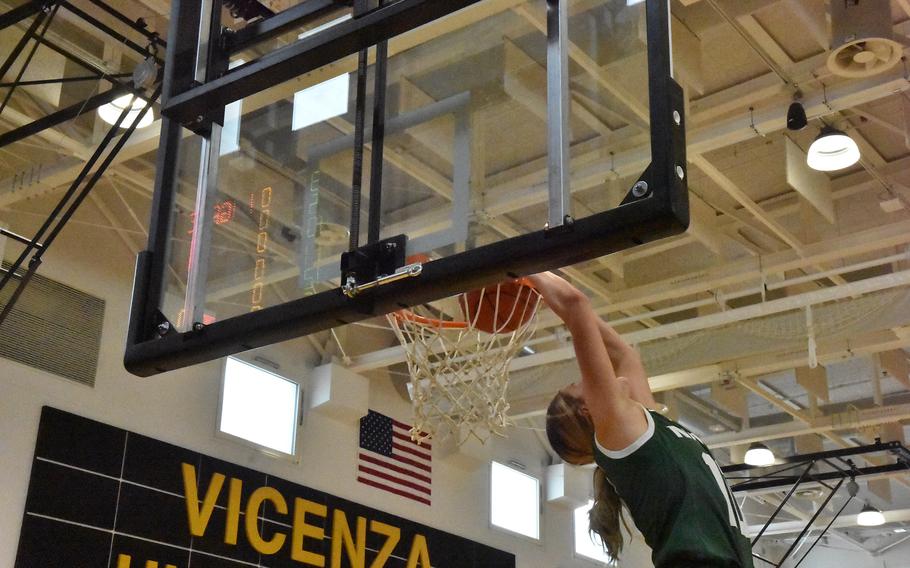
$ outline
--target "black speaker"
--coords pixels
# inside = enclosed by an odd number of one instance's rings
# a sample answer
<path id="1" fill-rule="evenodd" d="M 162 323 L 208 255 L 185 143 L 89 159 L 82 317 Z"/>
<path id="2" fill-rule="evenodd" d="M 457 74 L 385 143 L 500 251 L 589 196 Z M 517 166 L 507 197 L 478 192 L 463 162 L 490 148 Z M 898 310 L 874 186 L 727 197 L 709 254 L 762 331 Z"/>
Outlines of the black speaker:
<path id="1" fill-rule="evenodd" d="M 801 130 L 807 126 L 807 117 L 803 105 L 798 102 L 793 102 L 788 109 L 787 118 L 787 128 L 792 131 L 796 131 Z"/>

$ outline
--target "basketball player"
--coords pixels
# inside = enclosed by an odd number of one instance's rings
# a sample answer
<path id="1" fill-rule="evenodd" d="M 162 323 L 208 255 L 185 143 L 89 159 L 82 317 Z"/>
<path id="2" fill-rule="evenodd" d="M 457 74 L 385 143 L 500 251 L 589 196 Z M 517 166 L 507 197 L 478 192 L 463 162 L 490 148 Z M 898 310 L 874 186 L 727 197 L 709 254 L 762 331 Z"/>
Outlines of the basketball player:
<path id="1" fill-rule="evenodd" d="M 742 517 L 708 448 L 694 435 L 658 413 L 640 357 L 618 334 L 595 314 L 586 296 L 560 277 L 547 273 L 529 277 L 549 307 L 563 320 L 571 332 L 582 381 L 564 387 L 555 396 L 547 411 L 547 433 L 551 446 L 567 462 L 578 465 L 595 462 L 595 502 L 589 516 L 590 530 L 600 536 L 608 553 L 615 559 L 622 551 L 623 543 L 620 522 L 628 527 L 621 511 L 624 504 L 653 552 L 652 559 L 656 568 L 753 568 L 750 541 L 741 534 Z"/>

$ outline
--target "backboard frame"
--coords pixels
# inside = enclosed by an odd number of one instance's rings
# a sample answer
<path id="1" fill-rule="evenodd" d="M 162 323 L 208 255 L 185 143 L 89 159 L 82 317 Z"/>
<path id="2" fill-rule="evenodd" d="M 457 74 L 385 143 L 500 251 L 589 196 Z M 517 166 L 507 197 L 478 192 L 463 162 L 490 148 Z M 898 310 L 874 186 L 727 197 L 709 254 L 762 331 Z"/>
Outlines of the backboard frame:
<path id="1" fill-rule="evenodd" d="M 201 135 L 210 144 L 218 139 L 226 105 L 337 60 L 366 49 L 462 9 L 487 0 L 394 0 L 366 10 L 366 1 L 355 0 L 355 16 L 228 71 L 226 63 L 235 45 L 220 26 L 220 0 L 173 0 L 163 89 L 162 120 L 148 247 L 138 255 L 124 364 L 128 371 L 139 376 L 148 376 L 230 355 L 436 300 L 506 279 L 566 266 L 684 232 L 689 222 L 683 91 L 672 77 L 669 0 L 646 0 L 651 162 L 620 206 L 576 220 L 558 213 L 567 196 L 566 137 L 549 147 L 550 181 L 550 223 L 545 228 L 425 263 L 418 278 L 401 279 L 352 298 L 336 288 L 206 325 L 194 323 L 191 330 L 180 333 L 161 313 L 182 127 Z M 272 26 L 267 19 L 256 28 L 264 37 L 312 15 L 313 10 L 326 10 L 326 2 L 307 1 L 279 15 Z M 558 123 L 565 120 L 566 95 L 556 62 L 553 74 L 548 70 L 550 132 L 560 133 Z M 558 9 L 569 0 L 548 0 L 548 19 L 558 23 Z M 240 43 L 247 45 L 255 40 L 248 31 Z"/>

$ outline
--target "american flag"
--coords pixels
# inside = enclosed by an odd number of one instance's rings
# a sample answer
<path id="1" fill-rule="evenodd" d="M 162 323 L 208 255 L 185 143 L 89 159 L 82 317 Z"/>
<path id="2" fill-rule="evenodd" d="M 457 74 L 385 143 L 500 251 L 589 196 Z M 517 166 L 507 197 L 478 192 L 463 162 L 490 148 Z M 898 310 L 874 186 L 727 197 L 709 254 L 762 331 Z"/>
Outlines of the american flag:
<path id="1" fill-rule="evenodd" d="M 369 409 L 368 414 L 360 419 L 360 445 L 358 461 L 358 481 L 367 485 L 405 497 L 429 506 L 431 502 L 431 446 L 425 442 L 419 445 L 410 438 L 410 426 Z"/>

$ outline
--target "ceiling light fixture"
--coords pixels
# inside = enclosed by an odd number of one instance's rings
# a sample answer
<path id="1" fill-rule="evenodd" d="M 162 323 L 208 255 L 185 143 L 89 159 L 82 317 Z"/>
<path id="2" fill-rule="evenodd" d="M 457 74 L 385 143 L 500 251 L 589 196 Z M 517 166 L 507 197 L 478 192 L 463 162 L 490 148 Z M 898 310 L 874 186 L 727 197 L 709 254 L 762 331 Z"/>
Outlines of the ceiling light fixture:
<path id="1" fill-rule="evenodd" d="M 773 452 L 765 445 L 759 442 L 753 442 L 749 447 L 744 458 L 745 463 L 749 465 L 763 467 L 772 465 L 776 461 Z"/>
<path id="2" fill-rule="evenodd" d="M 787 128 L 792 131 L 797 131 L 801 130 L 807 126 L 808 121 L 805 109 L 801 103 L 795 100 L 789 107 L 786 120 Z"/>
<path id="3" fill-rule="evenodd" d="M 876 508 L 866 503 L 857 517 L 857 523 L 861 526 L 879 526 L 885 523 L 885 518 L 882 512 Z"/>
<path id="4" fill-rule="evenodd" d="M 827 125 L 825 125 L 818 136 L 809 148 L 807 159 L 808 166 L 818 171 L 834 171 L 843 169 L 853 165 L 860 159 L 860 151 L 855 141 L 844 132 Z"/>
<path id="5" fill-rule="evenodd" d="M 126 94 L 98 108 L 98 113 L 101 119 L 107 123 L 112 125 L 116 124 L 121 113 L 129 106 L 129 109 L 126 116 L 119 126 L 122 128 L 129 128 L 138 117 L 147 104 L 145 100 L 132 94 Z M 153 111 L 149 110 L 138 123 L 137 128 L 144 128 L 150 126 L 154 121 Z"/>

